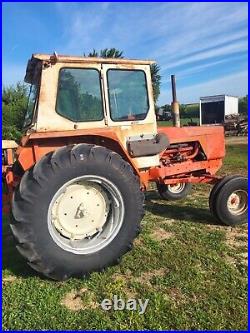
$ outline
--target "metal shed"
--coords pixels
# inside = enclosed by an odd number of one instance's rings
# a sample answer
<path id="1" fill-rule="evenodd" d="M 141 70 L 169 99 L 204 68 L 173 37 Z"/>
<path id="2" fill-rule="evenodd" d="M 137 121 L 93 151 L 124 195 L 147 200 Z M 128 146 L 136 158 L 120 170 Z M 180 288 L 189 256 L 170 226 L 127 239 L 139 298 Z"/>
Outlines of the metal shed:
<path id="1" fill-rule="evenodd" d="M 225 120 L 226 116 L 234 114 L 238 114 L 238 97 L 234 96 L 224 95 L 216 95 L 214 96 L 208 96 L 200 98 L 200 125 L 213 124 L 222 124 Z"/>

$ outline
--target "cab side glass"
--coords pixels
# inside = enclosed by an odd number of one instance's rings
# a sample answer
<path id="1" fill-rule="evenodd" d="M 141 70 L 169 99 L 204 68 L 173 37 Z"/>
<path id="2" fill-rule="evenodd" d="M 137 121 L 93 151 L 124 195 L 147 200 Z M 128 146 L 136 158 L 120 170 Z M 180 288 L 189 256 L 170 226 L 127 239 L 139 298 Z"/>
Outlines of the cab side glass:
<path id="1" fill-rule="evenodd" d="M 66 118 L 75 122 L 99 121 L 103 119 L 103 111 L 101 90 L 100 83 L 100 74 L 98 70 L 94 69 L 66 68 L 60 70 L 59 76 L 57 100 L 56 109 L 57 113 Z"/>
<path id="2" fill-rule="evenodd" d="M 147 89 L 146 76 L 144 71 L 140 70 L 125 70 L 109 69 L 108 72 L 108 84 L 109 98 L 111 118 L 113 121 L 117 121 L 142 120 L 146 118 L 149 108 L 148 93 Z"/>
<path id="3" fill-rule="evenodd" d="M 32 122 L 35 106 L 37 97 L 38 89 L 38 85 L 35 84 L 30 86 L 30 90 L 28 100 L 27 108 L 24 120 L 23 127 L 24 128 L 28 127 Z"/>

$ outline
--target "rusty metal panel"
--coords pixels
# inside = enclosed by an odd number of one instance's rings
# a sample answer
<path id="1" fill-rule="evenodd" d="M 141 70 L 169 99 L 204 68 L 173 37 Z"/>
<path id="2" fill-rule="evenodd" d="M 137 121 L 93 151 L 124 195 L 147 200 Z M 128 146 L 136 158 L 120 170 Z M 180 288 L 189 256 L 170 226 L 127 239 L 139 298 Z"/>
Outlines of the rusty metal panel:
<path id="1" fill-rule="evenodd" d="M 28 133 L 37 132 L 47 132 L 64 131 L 85 130 L 90 131 L 110 127 L 117 136 L 122 145 L 124 150 L 127 150 L 127 138 L 131 136 L 146 134 L 157 134 L 157 127 L 155 114 L 149 62 L 143 65 L 139 64 L 139 60 L 135 62 L 124 59 L 112 59 L 112 64 L 101 65 L 102 63 L 95 63 L 92 57 L 90 62 L 83 61 L 81 62 L 57 62 L 50 66 L 45 66 L 42 71 L 41 82 L 37 115 L 37 120 Z M 101 72 L 103 77 L 102 81 L 104 108 L 104 119 L 100 121 L 88 122 L 80 122 L 76 123 L 63 117 L 56 112 L 56 107 L 57 91 L 59 72 L 62 67 L 83 68 L 96 68 Z M 108 68 L 135 69 L 142 70 L 146 73 L 146 78 L 149 102 L 149 111 L 145 120 L 135 121 L 131 120 L 122 122 L 114 122 L 111 120 L 108 101 L 108 92 L 106 76 L 105 74 Z M 143 168 L 155 165 L 159 165 L 159 155 L 154 156 L 135 158 L 134 161 L 138 168 Z M 40 57 L 44 60 L 48 59 L 45 57 Z M 71 57 L 75 59 L 79 58 Z"/>
<path id="2" fill-rule="evenodd" d="M 155 61 L 149 60 L 132 59 L 110 58 L 91 57 L 77 56 L 60 55 L 54 54 L 53 55 L 47 54 L 33 54 L 31 59 L 36 59 L 41 60 L 46 62 L 50 62 L 54 63 L 58 62 L 69 63 L 90 63 L 115 64 L 136 65 L 150 65 L 155 63 Z"/>
<path id="3" fill-rule="evenodd" d="M 153 93 L 151 78 L 151 73 L 149 65 L 141 65 L 119 64 L 103 64 L 103 73 L 104 89 L 106 105 L 108 126 L 114 130 L 125 150 L 127 150 L 127 142 L 129 137 L 135 136 L 146 135 L 150 134 L 153 135 L 157 134 L 157 127 L 154 104 Z M 110 111 L 108 91 L 107 72 L 110 69 L 132 69 L 144 71 L 146 76 L 146 80 L 148 95 L 149 109 L 146 117 L 144 120 L 134 121 L 113 121 L 110 115 Z M 160 164 L 159 159 L 159 153 L 153 156 L 149 156 L 133 158 L 134 163 L 136 164 L 138 168 L 146 168 L 152 166 L 156 166 Z"/>
<path id="4" fill-rule="evenodd" d="M 195 127 L 184 127 L 180 128 L 172 127 L 163 127 L 158 129 L 159 133 L 165 133 L 168 137 L 171 143 L 195 142 L 196 141 L 200 143 L 207 157 L 207 159 L 211 159 L 224 158 L 225 154 L 225 147 L 224 128 L 220 126 L 197 126 Z"/>

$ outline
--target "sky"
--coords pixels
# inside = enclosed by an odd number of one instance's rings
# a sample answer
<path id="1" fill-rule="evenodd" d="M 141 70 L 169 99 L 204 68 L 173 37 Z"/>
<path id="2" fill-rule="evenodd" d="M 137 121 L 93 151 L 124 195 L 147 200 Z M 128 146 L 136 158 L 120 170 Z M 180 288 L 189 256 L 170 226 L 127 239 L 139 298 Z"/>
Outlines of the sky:
<path id="1" fill-rule="evenodd" d="M 248 88 L 248 6 L 247 2 L 195 3 L 179 3 L 175 2 L 163 3 L 110 3 L 106 2 L 84 3 L 73 2 L 31 3 L 3 3 L 2 18 L 2 62 L 3 68 L 2 77 L 3 85 L 10 85 L 23 80 L 27 62 L 32 53 L 51 53 L 55 51 L 59 54 L 82 55 L 94 49 L 98 50 L 113 47 L 123 51 L 125 57 L 136 59 L 149 59 L 156 60 L 161 69 L 160 73 L 162 77 L 161 93 L 157 105 L 170 104 L 171 97 L 170 75 L 175 73 L 177 84 L 177 97 L 180 103 L 191 103 L 198 102 L 201 96 L 224 94 L 243 96 L 247 94 Z"/>

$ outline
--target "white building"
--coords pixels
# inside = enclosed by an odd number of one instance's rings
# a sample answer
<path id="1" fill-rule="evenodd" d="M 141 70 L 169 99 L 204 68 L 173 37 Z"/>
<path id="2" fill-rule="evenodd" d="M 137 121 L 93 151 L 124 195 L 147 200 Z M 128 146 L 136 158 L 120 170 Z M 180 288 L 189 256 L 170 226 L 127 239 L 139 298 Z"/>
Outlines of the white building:
<path id="1" fill-rule="evenodd" d="M 238 97 L 226 95 L 214 95 L 216 96 L 212 96 L 202 97 L 200 99 L 200 125 L 213 124 L 220 124 L 224 122 L 226 116 L 231 115 L 238 114 Z"/>

